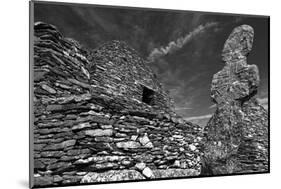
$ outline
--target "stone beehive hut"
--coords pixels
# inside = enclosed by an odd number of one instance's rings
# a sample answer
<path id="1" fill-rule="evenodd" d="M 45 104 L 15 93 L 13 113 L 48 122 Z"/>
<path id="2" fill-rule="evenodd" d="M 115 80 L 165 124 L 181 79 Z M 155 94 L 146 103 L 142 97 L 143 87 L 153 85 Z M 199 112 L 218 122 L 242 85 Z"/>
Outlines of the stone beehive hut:
<path id="1" fill-rule="evenodd" d="M 139 56 L 137 52 L 128 46 L 127 46 L 125 42 L 116 41 L 112 41 L 101 46 L 94 50 L 91 54 L 90 60 L 92 65 L 90 69 L 91 75 L 91 84 L 97 87 L 103 87 L 115 95 L 119 95 L 126 96 L 133 99 L 143 102 L 149 105 L 157 107 L 161 109 L 172 108 L 173 106 L 171 100 L 168 96 L 163 90 L 162 86 L 158 81 L 155 74 L 152 71 L 146 64 L 146 62 Z"/>
<path id="2" fill-rule="evenodd" d="M 254 31 L 252 27 L 247 25 L 242 25 L 234 29 L 225 43 L 222 53 L 222 58 L 225 63 L 224 68 L 213 76 L 211 90 L 211 97 L 217 105 L 217 110 L 206 126 L 204 131 L 206 135 L 203 150 L 204 151 L 202 173 L 204 175 L 212 175 L 238 173 L 268 172 L 268 112 L 259 104 L 256 99 L 257 90 L 259 85 L 259 75 L 257 65 L 247 65 L 247 56 L 252 48 L 254 35 Z"/>
<path id="3" fill-rule="evenodd" d="M 164 91 L 153 73 L 137 53 L 123 42 L 115 41 L 103 45 L 91 51 L 83 47 L 76 41 L 63 37 L 54 26 L 39 22 L 34 24 L 34 55 L 33 76 L 34 97 L 33 101 L 34 109 L 34 122 L 32 126 L 34 139 L 33 150 L 34 168 L 32 172 L 34 176 L 33 180 L 34 186 L 54 186 L 72 184 L 112 181 L 137 180 L 156 178 L 194 176 L 200 174 L 200 128 L 178 117 L 173 111 L 171 100 Z"/>

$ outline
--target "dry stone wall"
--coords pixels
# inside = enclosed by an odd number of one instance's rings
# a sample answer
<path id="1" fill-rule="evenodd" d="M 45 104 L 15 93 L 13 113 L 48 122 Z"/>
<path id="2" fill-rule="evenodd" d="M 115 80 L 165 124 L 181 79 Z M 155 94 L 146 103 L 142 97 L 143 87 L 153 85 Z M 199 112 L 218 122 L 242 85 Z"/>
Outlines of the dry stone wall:
<path id="1" fill-rule="evenodd" d="M 114 41 L 92 51 L 88 50 L 72 39 L 64 38 L 54 26 L 40 22 L 34 24 L 35 39 L 34 44 L 34 143 L 34 186 L 53 186 L 84 183 L 89 183 L 113 181 L 136 180 L 158 178 L 195 176 L 200 173 L 200 142 L 202 137 L 199 126 L 185 121 L 172 111 L 170 99 L 152 73 L 134 50 L 128 47 L 122 42 Z M 142 87 L 146 87 L 153 92 L 151 105 L 142 101 Z M 135 69 L 124 69 L 135 65 Z M 125 93 L 120 92 L 123 85 Z"/>

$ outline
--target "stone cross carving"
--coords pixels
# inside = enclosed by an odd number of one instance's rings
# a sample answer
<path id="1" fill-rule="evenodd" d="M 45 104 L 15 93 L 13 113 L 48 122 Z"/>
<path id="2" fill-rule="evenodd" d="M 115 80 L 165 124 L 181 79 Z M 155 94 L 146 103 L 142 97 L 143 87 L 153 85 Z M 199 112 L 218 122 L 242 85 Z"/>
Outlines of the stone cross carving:
<path id="1" fill-rule="evenodd" d="M 202 162 L 202 174 L 204 175 L 237 173 L 242 172 L 263 171 L 267 171 L 267 128 L 268 122 L 267 115 L 267 111 L 257 103 L 255 96 L 260 80 L 257 65 L 247 65 L 247 57 L 252 48 L 254 35 L 254 31 L 252 27 L 247 25 L 241 25 L 233 30 L 224 45 L 222 52 L 222 59 L 225 64 L 224 68 L 213 76 L 211 88 L 211 98 L 217 105 L 217 110 L 204 129 L 205 137 Z"/>

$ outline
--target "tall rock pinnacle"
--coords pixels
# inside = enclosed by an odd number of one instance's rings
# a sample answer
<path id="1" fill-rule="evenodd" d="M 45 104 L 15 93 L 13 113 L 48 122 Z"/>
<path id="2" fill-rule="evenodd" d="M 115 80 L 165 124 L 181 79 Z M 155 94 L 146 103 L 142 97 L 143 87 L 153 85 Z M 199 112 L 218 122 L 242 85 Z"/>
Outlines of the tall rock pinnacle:
<path id="1" fill-rule="evenodd" d="M 247 65 L 247 56 L 252 48 L 254 35 L 254 31 L 252 27 L 247 25 L 241 25 L 233 30 L 224 45 L 222 52 L 222 59 L 225 64 L 224 68 L 213 76 L 211 88 L 211 98 L 218 105 L 215 113 L 209 121 L 204 131 L 205 135 L 203 162 L 202 163 L 202 175 L 208 175 L 226 174 L 237 173 L 262 172 L 268 171 L 268 115 L 266 110 L 258 104 L 255 96 L 259 85 L 259 75 L 257 65 Z"/>

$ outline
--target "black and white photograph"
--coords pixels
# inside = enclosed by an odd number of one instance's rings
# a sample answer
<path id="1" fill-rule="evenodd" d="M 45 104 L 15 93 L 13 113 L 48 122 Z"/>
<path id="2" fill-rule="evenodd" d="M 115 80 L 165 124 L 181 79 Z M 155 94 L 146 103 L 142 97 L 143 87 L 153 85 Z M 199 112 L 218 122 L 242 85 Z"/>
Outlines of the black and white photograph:
<path id="1" fill-rule="evenodd" d="M 29 82 L 30 90 L 30 126 L 29 130 L 30 188 L 69 186 L 172 179 L 240 175 L 270 173 L 269 100 L 269 52 L 269 35 L 270 17 L 264 15 L 238 14 L 165 9 L 38 1 L 29 1 L 30 19 L 30 58 Z"/>

